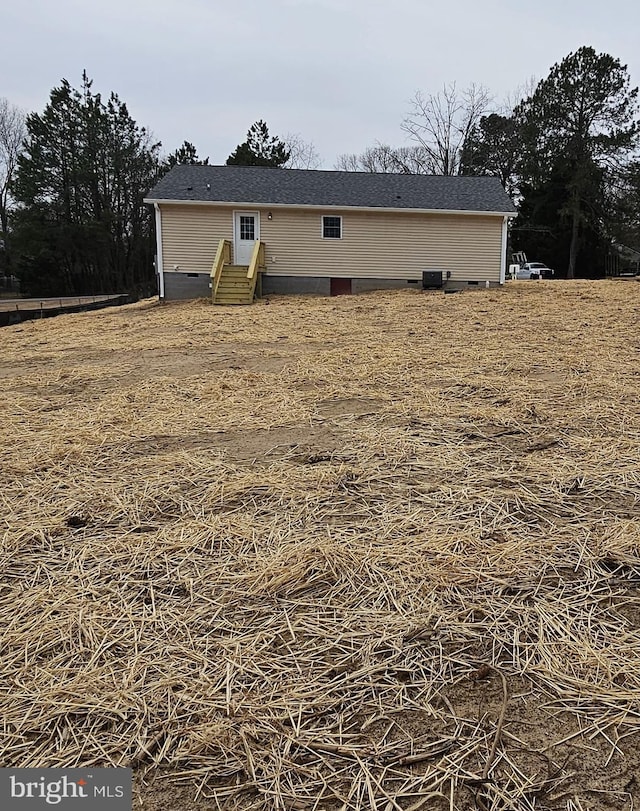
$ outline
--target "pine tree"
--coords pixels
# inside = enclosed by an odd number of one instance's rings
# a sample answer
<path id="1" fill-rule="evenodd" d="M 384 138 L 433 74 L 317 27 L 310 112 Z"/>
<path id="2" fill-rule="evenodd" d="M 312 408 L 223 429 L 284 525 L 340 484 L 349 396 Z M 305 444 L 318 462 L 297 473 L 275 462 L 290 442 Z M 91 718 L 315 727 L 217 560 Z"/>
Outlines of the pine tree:
<path id="1" fill-rule="evenodd" d="M 15 184 L 15 196 L 21 208 L 16 219 L 16 241 L 23 251 L 20 272 L 24 290 L 33 294 L 70 294 L 126 291 L 137 294 L 153 281 L 153 252 L 151 215 L 142 198 L 158 176 L 158 144 L 154 144 L 146 130 L 138 126 L 129 114 L 126 105 L 112 92 L 107 101 L 92 91 L 92 82 L 84 73 L 81 90 L 73 89 L 66 79 L 51 91 L 49 102 L 42 113 L 28 116 L 26 148 L 19 160 Z"/>
<path id="2" fill-rule="evenodd" d="M 209 158 L 201 159 L 199 158 L 196 147 L 191 143 L 185 140 L 181 146 L 166 157 L 164 164 L 167 170 L 177 165 L 209 165 Z"/>
<path id="3" fill-rule="evenodd" d="M 289 159 L 291 154 L 285 143 L 275 136 L 270 136 L 267 124 L 261 120 L 252 125 L 247 134 L 247 140 L 238 146 L 226 161 L 226 165 L 260 166 L 283 167 Z"/>
<path id="4" fill-rule="evenodd" d="M 521 103 L 515 110 L 524 143 L 520 171 L 534 193 L 554 176 L 564 177 L 563 205 L 559 212 L 570 224 L 567 278 L 574 278 L 581 243 L 590 218 L 605 194 L 601 183 L 605 169 L 625 160 L 637 142 L 638 126 L 635 120 L 637 89 L 631 89 L 627 68 L 608 54 L 597 54 L 593 48 L 583 47 L 568 56 L 552 68 L 548 77 L 540 82 L 532 96 Z"/>
<path id="5" fill-rule="evenodd" d="M 516 169 L 521 148 L 521 141 L 517 124 L 513 116 L 494 113 L 482 117 L 477 125 L 471 131 L 464 144 L 461 161 L 461 175 L 489 175 L 498 177 L 509 194 L 514 194 L 517 186 Z"/>

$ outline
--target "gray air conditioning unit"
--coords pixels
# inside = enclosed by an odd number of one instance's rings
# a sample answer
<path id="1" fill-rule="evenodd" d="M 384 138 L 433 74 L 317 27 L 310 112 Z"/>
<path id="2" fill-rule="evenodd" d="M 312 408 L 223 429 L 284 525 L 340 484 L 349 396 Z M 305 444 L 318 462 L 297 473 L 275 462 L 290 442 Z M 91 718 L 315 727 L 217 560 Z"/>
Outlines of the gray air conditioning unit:
<path id="1" fill-rule="evenodd" d="M 444 282 L 444 272 L 441 270 L 426 270 L 422 272 L 422 289 L 442 289 Z"/>

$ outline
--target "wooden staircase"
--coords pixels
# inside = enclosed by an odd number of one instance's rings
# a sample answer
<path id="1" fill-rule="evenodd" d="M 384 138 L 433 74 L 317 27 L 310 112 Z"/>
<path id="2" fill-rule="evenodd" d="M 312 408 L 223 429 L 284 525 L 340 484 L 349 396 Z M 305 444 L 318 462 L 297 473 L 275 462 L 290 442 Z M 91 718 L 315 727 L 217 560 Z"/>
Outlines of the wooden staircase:
<path id="1" fill-rule="evenodd" d="M 253 302 L 259 281 L 260 269 L 264 267 L 264 243 L 258 240 L 255 244 L 250 264 L 246 266 L 230 264 L 231 250 L 231 244 L 229 240 L 222 239 L 219 243 L 216 255 L 211 272 L 212 303 L 219 305 L 247 305 Z"/>
<path id="2" fill-rule="evenodd" d="M 216 292 L 213 298 L 213 303 L 223 305 L 234 305 L 251 304 L 254 297 L 254 292 L 251 282 L 247 277 L 249 266 L 229 265 L 224 265 L 221 272 Z"/>

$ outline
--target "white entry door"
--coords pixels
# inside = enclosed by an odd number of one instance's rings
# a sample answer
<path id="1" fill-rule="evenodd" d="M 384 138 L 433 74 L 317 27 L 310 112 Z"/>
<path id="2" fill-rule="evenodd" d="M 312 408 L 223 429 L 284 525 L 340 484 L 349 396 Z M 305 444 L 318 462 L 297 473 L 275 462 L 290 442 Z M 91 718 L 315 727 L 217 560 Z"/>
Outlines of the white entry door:
<path id="1" fill-rule="evenodd" d="M 255 243 L 259 238 L 259 212 L 236 211 L 234 214 L 234 263 L 237 265 L 249 265 Z"/>

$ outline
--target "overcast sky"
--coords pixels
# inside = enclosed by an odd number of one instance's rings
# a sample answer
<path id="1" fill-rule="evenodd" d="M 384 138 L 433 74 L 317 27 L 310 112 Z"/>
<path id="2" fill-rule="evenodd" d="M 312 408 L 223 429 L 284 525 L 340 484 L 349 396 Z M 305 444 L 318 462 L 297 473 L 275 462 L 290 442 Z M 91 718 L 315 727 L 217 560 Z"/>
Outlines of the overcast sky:
<path id="1" fill-rule="evenodd" d="M 400 124 L 417 89 L 433 94 L 452 81 L 461 89 L 473 82 L 487 86 L 499 101 L 532 77 L 544 78 L 553 64 L 584 44 L 609 53 L 628 66 L 634 86 L 640 83 L 640 3 L 636 0 L 510 0 L 384 0 L 102 0 L 1 0 L 0 31 L 0 95 L 31 111 L 42 111 L 52 88 L 65 78 L 78 88 L 84 68 L 93 79 L 95 92 L 117 91 L 138 123 L 150 128 L 167 153 L 188 139 L 213 163 L 223 163 L 254 121 L 263 118 L 273 134 L 298 133 L 315 144 L 326 168 L 332 168 L 338 153 L 358 152 L 377 141 L 400 145 L 406 142 Z"/>

